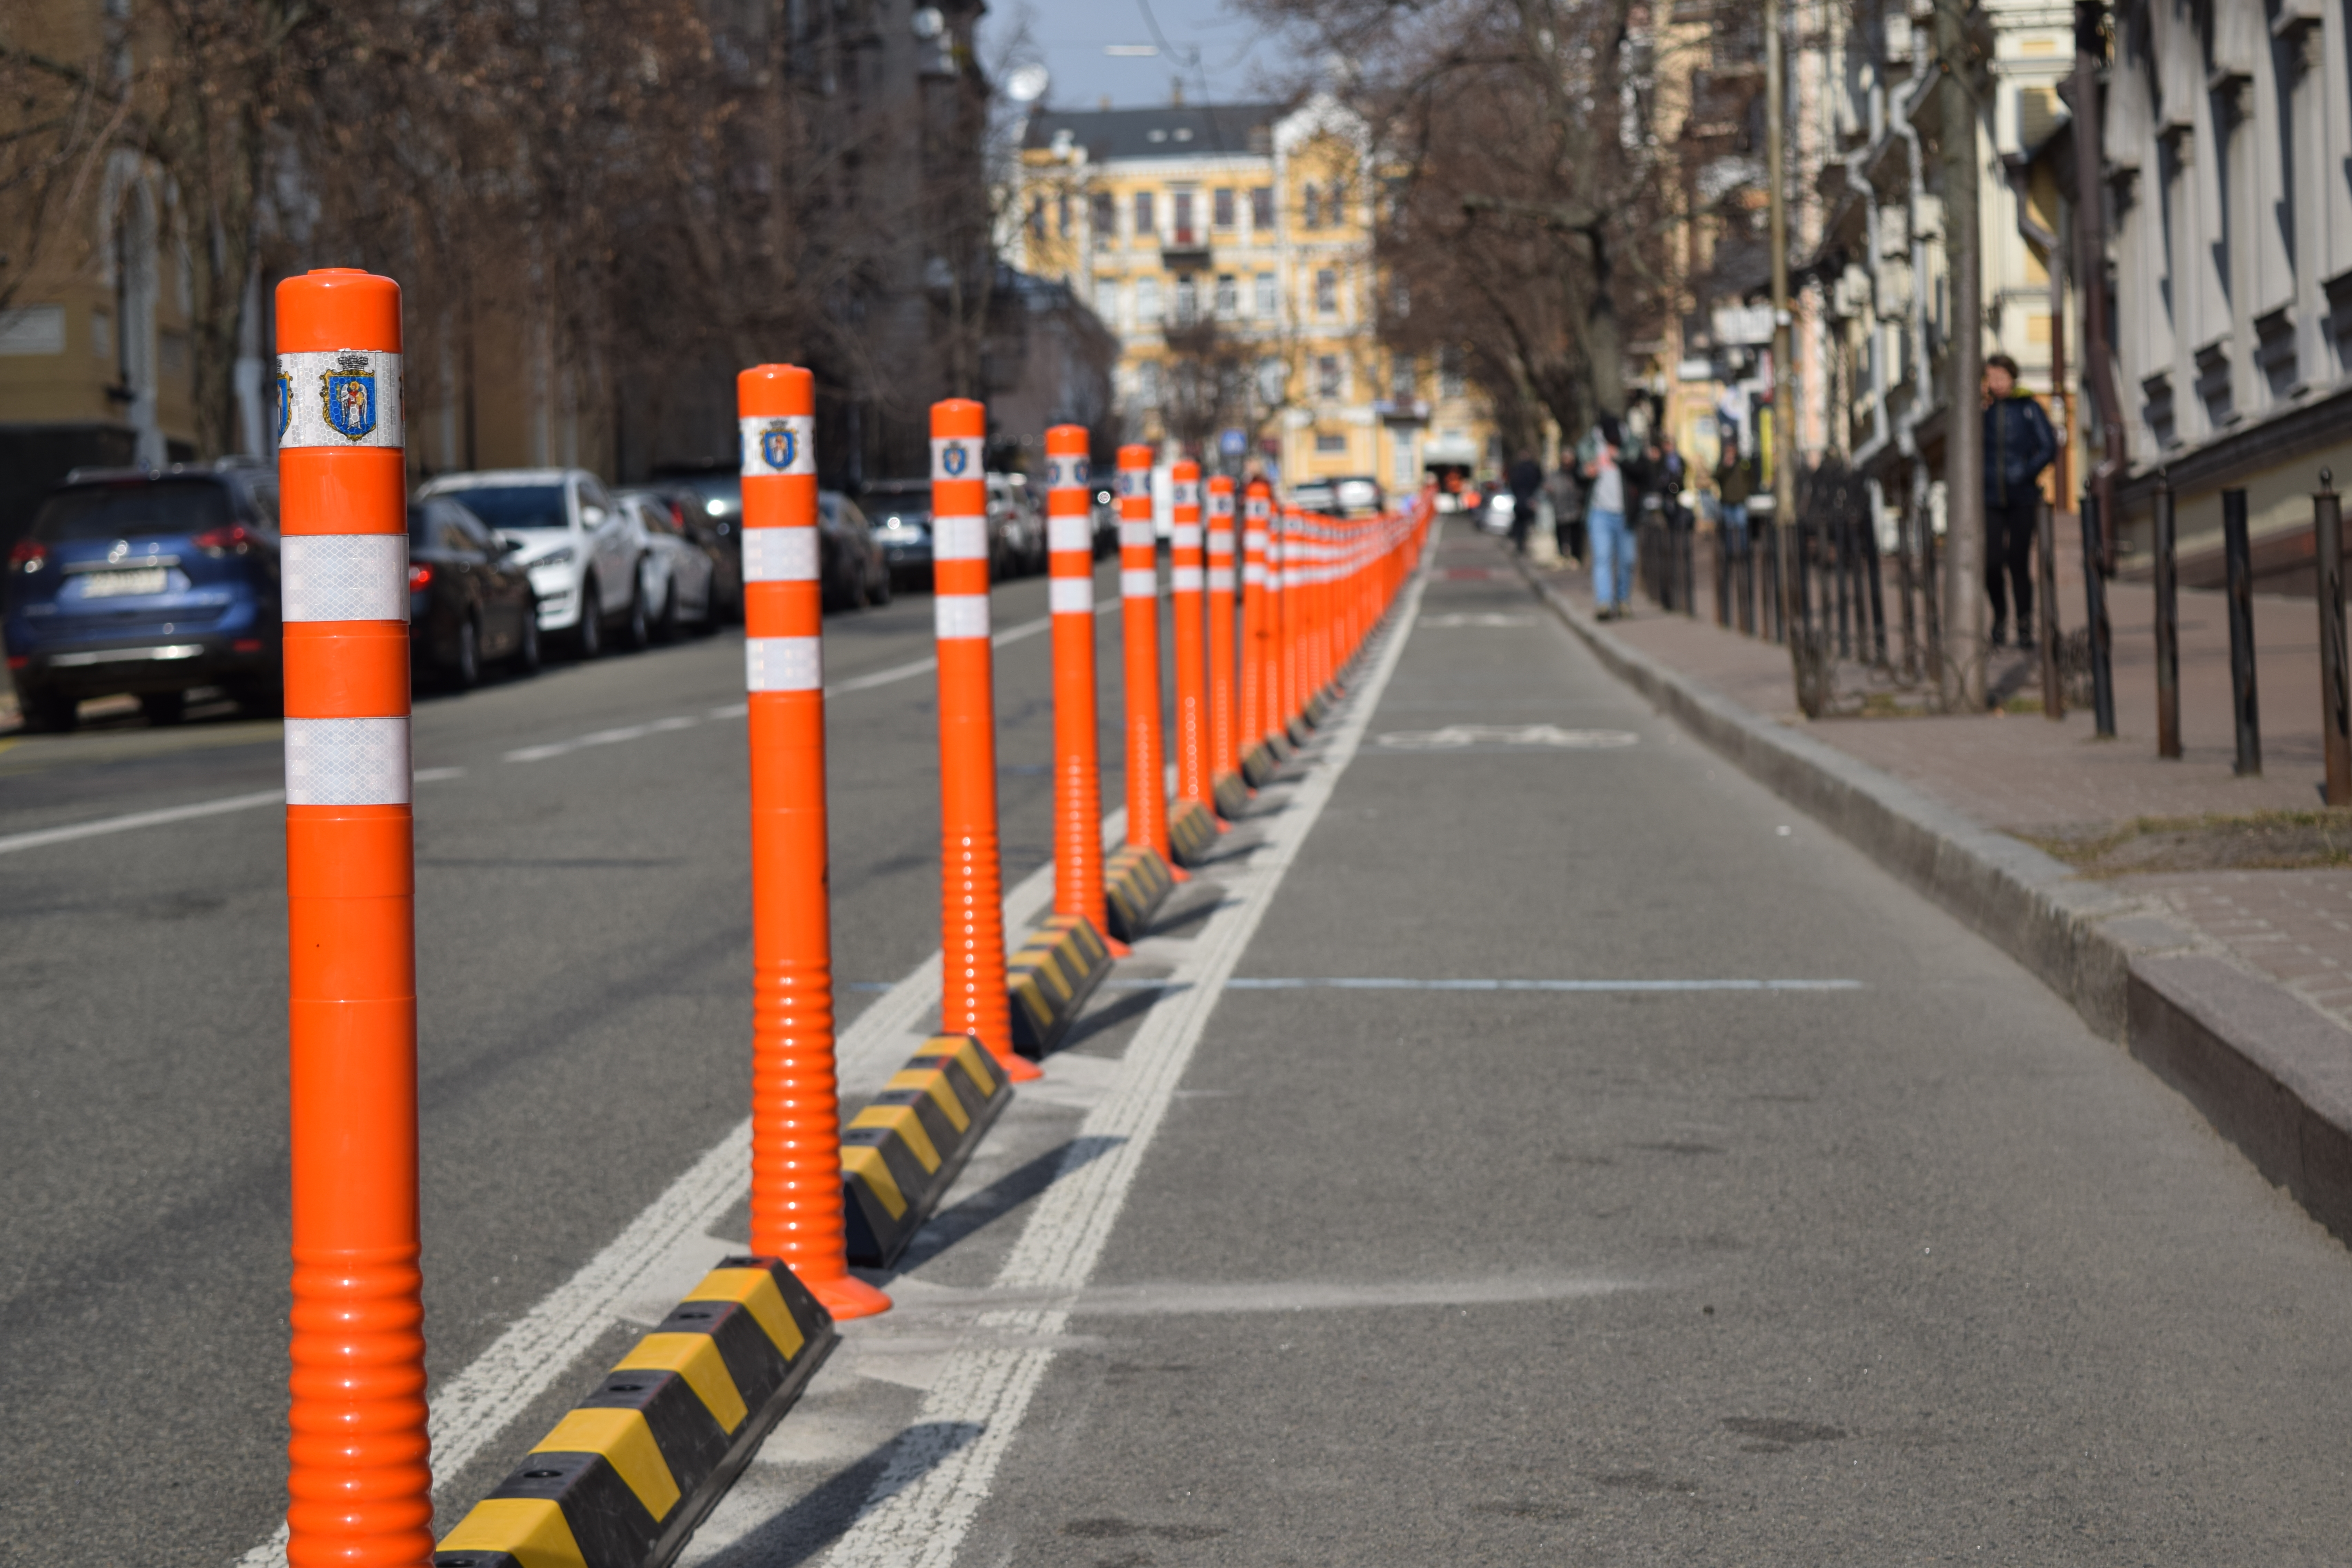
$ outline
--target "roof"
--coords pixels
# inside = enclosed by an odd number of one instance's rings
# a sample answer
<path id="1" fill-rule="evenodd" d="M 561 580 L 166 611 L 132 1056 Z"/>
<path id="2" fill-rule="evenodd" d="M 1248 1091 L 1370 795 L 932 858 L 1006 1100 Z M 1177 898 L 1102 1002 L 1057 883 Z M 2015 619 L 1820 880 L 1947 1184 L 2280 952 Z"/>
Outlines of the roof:
<path id="1" fill-rule="evenodd" d="M 1278 101 L 1073 111 L 1041 110 L 1031 114 L 1024 139 L 1024 149 L 1047 150 L 1063 130 L 1086 149 L 1090 162 L 1270 153 L 1269 129 L 1290 107 Z"/>

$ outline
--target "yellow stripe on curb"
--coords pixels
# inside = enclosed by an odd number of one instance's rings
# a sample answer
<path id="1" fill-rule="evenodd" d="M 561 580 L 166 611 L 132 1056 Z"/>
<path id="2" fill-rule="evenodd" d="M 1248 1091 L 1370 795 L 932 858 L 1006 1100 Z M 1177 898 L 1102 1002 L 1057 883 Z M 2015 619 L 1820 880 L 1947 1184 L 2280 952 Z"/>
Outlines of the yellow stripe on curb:
<path id="1" fill-rule="evenodd" d="M 709 1273 L 688 1296 L 687 1300 L 728 1301 L 744 1305 L 787 1362 L 796 1359 L 806 1342 L 804 1335 L 793 1320 L 772 1277 L 763 1268 L 720 1268 Z"/>
<path id="2" fill-rule="evenodd" d="M 531 1453 L 596 1453 L 604 1458 L 656 1521 L 665 1519 L 681 1494 L 645 1415 L 636 1409 L 584 1407 L 570 1411 Z"/>
<path id="3" fill-rule="evenodd" d="M 940 1168 L 941 1159 L 913 1107 L 874 1105 L 861 1111 L 849 1124 L 850 1129 L 876 1128 L 896 1131 L 928 1173 L 935 1173 Z"/>
<path id="4" fill-rule="evenodd" d="M 890 1079 L 886 1087 L 890 1089 L 923 1091 L 931 1099 L 959 1135 L 969 1130 L 970 1117 L 944 1071 L 935 1068 L 903 1068 Z"/>
<path id="5" fill-rule="evenodd" d="M 445 1552 L 470 1551 L 508 1553 L 528 1568 L 587 1568 L 584 1557 L 556 1500 L 539 1499 L 488 1499 L 478 1503 L 436 1550 Z"/>
<path id="6" fill-rule="evenodd" d="M 888 1169 L 886 1159 L 878 1149 L 863 1145 L 844 1145 L 842 1154 L 845 1173 L 858 1177 L 882 1204 L 893 1220 L 903 1217 L 908 1204 Z"/>
<path id="7" fill-rule="evenodd" d="M 704 1334 L 655 1333 L 646 1336 L 614 1370 L 670 1371 L 681 1374 L 724 1431 L 731 1436 L 747 1416 L 748 1409 L 711 1337 Z"/>

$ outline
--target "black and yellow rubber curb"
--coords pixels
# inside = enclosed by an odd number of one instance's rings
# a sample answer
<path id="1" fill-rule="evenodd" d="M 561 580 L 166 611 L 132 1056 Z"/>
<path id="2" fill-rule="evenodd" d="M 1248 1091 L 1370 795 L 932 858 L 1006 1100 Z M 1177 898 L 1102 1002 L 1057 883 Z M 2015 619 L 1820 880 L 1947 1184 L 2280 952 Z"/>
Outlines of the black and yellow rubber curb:
<path id="1" fill-rule="evenodd" d="M 1168 830 L 1172 858 L 1179 866 L 1189 868 L 1200 865 L 1216 844 L 1220 832 L 1214 814 L 1202 803 L 1189 799 L 1180 799 L 1172 803 Z"/>
<path id="2" fill-rule="evenodd" d="M 1010 1083 L 974 1037 L 961 1034 L 934 1036 L 847 1125 L 841 1135 L 846 1254 L 851 1262 L 880 1268 L 895 1259 L 935 1209 L 981 1138 L 1013 1096 Z"/>
<path id="3" fill-rule="evenodd" d="M 1246 809 L 1250 795 L 1250 786 L 1240 773 L 1232 773 L 1218 778 L 1213 785 L 1213 804 L 1218 814 L 1228 821 L 1237 821 Z"/>
<path id="4" fill-rule="evenodd" d="M 1146 933 L 1150 918 L 1175 886 L 1171 868 L 1155 851 L 1144 846 L 1127 845 L 1111 854 L 1106 865 L 1106 904 L 1111 936 L 1122 942 L 1135 942 Z"/>
<path id="5" fill-rule="evenodd" d="M 1286 733 L 1294 750 L 1302 749 L 1309 742 L 1316 726 L 1307 713 L 1303 712 L 1292 719 L 1286 727 Z"/>
<path id="6" fill-rule="evenodd" d="M 1265 741 L 1261 740 L 1248 750 L 1242 758 L 1240 767 L 1242 777 L 1250 788 L 1263 787 L 1274 775 L 1279 762 Z"/>
<path id="7" fill-rule="evenodd" d="M 1039 1059 L 1058 1044 L 1112 963 L 1108 943 L 1083 916 L 1051 916 L 1007 961 L 1008 990 L 1012 1005 L 1012 1033 L 1014 1048 L 1024 1056 Z"/>
<path id="8" fill-rule="evenodd" d="M 438 1568 L 659 1568 L 672 1562 L 837 1342 L 832 1318 L 782 1262 L 742 1256 L 725 1259 L 651 1332 L 441 1542 L 432 1560 Z"/>

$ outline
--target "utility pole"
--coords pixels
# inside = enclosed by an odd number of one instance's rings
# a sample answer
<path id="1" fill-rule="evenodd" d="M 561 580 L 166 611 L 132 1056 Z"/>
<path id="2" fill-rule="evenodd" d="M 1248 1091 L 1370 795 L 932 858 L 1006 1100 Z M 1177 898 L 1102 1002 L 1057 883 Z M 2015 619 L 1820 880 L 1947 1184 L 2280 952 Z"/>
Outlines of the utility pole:
<path id="1" fill-rule="evenodd" d="M 1982 425 L 1979 411 L 1982 363 L 1981 267 L 1977 122 L 1968 49 L 1968 23 L 1978 16 L 1977 0 L 1943 0 L 1935 10 L 1936 49 L 1942 72 L 1940 113 L 1945 249 L 1951 302 L 1944 473 L 1947 486 L 1946 637 L 1947 705 L 1963 711 L 1980 712 L 1987 702 L 1985 601 L 1982 584 L 1984 541 Z"/>
<path id="2" fill-rule="evenodd" d="M 1785 69 L 1781 0 L 1765 0 L 1768 180 L 1771 303 L 1774 315 L 1771 460 L 1774 501 L 1772 531 L 1779 617 L 1790 652 L 1799 707 L 1811 717 L 1820 705 L 1808 626 L 1801 626 L 1793 614 L 1795 572 L 1801 569 L 1790 546 L 1795 521 L 1794 463 L 1793 336 L 1789 291 L 1785 133 Z"/>

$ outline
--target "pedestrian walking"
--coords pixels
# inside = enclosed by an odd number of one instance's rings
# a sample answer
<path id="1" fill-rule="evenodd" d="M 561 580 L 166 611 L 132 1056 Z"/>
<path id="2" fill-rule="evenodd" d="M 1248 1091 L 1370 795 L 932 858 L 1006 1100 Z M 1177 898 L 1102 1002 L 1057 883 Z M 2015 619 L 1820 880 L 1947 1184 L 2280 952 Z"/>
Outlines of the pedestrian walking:
<path id="1" fill-rule="evenodd" d="M 1515 548 L 1521 554 L 1526 554 L 1528 536 L 1536 518 L 1535 500 L 1543 487 L 1543 471 L 1531 454 L 1522 451 L 1508 471 L 1507 482 L 1514 502 L 1509 534 Z"/>
<path id="2" fill-rule="evenodd" d="M 1564 455 L 1559 466 L 1547 478 L 1547 488 L 1553 508 L 1557 545 L 1561 554 L 1574 561 L 1579 567 L 1585 563 L 1585 551 L 1582 488 L 1576 476 L 1576 462 L 1572 451 Z"/>
<path id="3" fill-rule="evenodd" d="M 1722 536 L 1723 552 L 1727 560 L 1745 560 L 1748 551 L 1748 504 L 1754 489 L 1749 467 L 1734 440 L 1727 439 L 1722 449 L 1722 459 L 1715 476 L 1719 509 L 1718 530 Z"/>
<path id="4" fill-rule="evenodd" d="M 2020 650 L 2034 650 L 2032 555 L 2035 548 L 2039 476 L 2056 456 L 2056 436 L 2039 402 L 2017 387 L 2018 365 L 2009 355 L 1995 353 L 1986 359 L 1982 381 L 1986 586 L 1992 611 L 1991 647 L 2006 647 L 2012 589 Z"/>
<path id="5" fill-rule="evenodd" d="M 1624 614 L 1631 598 L 1633 555 L 1632 537 L 1628 528 L 1625 475 L 1620 465 L 1623 438 L 1622 426 L 1614 415 L 1603 415 L 1588 435 L 1580 450 L 1580 471 L 1589 483 L 1585 511 L 1591 551 L 1594 598 L 1600 619 L 1615 619 Z"/>

